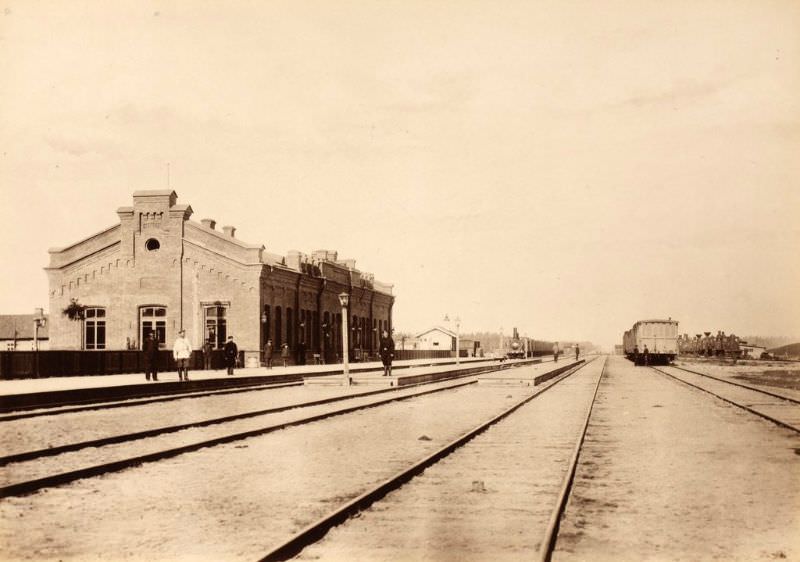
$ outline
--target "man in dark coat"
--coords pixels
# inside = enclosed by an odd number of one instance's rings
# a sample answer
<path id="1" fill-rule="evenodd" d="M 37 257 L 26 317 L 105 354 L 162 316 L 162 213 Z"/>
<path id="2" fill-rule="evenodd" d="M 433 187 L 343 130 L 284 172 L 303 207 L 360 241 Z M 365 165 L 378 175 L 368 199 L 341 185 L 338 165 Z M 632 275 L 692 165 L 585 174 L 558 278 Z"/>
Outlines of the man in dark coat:
<path id="1" fill-rule="evenodd" d="M 379 351 L 384 368 L 384 376 L 391 376 L 392 362 L 395 348 L 394 341 L 389 335 L 387 330 L 383 330 L 380 340 L 380 344 Z"/>
<path id="2" fill-rule="evenodd" d="M 204 362 L 204 370 L 211 370 L 211 362 L 212 346 L 210 341 L 206 340 L 203 344 L 202 349 L 203 358 Z"/>
<path id="3" fill-rule="evenodd" d="M 233 340 L 233 336 L 228 336 L 228 340 L 224 346 L 224 353 L 228 375 L 234 375 L 234 369 L 238 352 L 238 348 Z"/>
<path id="4" fill-rule="evenodd" d="M 268 369 L 272 368 L 273 359 L 274 347 L 271 339 L 268 339 L 265 345 L 264 350 L 264 358 L 265 364 Z"/>
<path id="5" fill-rule="evenodd" d="M 155 337 L 154 332 L 150 332 L 143 343 L 144 362 L 146 374 L 146 380 L 150 381 L 151 375 L 154 381 L 158 380 L 157 376 L 158 368 L 158 356 L 159 344 Z"/>

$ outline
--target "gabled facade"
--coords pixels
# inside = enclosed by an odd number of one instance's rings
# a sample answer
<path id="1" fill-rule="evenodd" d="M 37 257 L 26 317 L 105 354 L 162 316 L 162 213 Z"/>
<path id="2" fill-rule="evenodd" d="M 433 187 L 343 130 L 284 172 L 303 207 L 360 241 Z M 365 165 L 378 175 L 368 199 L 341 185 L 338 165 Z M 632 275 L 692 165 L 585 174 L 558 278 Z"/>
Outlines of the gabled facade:
<path id="1" fill-rule="evenodd" d="M 434 350 L 455 351 L 456 347 L 456 334 L 448 329 L 437 326 L 417 334 L 415 338 L 418 342 L 417 349 L 424 350 Z"/>
<path id="2" fill-rule="evenodd" d="M 50 249 L 49 282 L 50 318 L 50 349 L 138 349 L 149 332 L 155 332 L 162 345 L 170 349 L 179 329 L 183 328 L 196 350 L 207 340 L 219 348 L 231 334 L 240 348 L 255 358 L 269 338 L 277 349 L 286 342 L 293 352 L 304 347 L 308 356 L 318 355 L 335 361 L 341 353 L 341 306 L 337 295 L 344 292 L 350 294 L 349 319 L 351 347 L 374 352 L 380 329 L 391 329 L 392 287 L 374 280 L 374 276 L 356 270 L 354 260 L 338 260 L 336 252 L 316 251 L 309 256 L 293 251 L 286 257 L 268 253 L 263 245 L 248 244 L 235 238 L 235 228 L 227 226 L 218 231 L 214 220 L 191 221 L 192 207 L 178 204 L 174 190 L 135 191 L 132 206 L 118 209 L 119 223 L 70 246 Z M 83 319 L 71 320 L 61 313 L 73 299 L 86 308 Z"/>

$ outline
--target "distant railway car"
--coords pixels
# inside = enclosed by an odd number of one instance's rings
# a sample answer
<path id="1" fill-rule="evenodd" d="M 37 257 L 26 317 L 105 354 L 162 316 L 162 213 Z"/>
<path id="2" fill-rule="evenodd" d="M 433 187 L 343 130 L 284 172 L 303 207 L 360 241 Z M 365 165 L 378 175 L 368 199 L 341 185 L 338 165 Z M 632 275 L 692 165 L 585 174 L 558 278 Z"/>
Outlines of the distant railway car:
<path id="1" fill-rule="evenodd" d="M 631 329 L 625 332 L 623 338 L 623 347 L 625 356 L 636 364 L 643 364 L 646 359 L 649 364 L 663 364 L 671 362 L 678 353 L 678 322 L 671 319 L 666 320 L 645 320 L 636 322 Z M 648 356 L 645 360 L 645 346 L 648 352 Z"/>

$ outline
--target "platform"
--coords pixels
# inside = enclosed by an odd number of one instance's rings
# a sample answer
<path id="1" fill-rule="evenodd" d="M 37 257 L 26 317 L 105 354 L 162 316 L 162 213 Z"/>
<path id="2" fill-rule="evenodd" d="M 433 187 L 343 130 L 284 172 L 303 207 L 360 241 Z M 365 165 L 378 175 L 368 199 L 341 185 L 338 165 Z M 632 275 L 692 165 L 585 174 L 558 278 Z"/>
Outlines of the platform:
<path id="1" fill-rule="evenodd" d="M 555 363 L 551 360 L 546 362 L 530 366 L 524 369 L 512 369 L 489 373 L 482 375 L 478 378 L 478 385 L 484 385 L 501 386 L 505 385 L 522 386 L 535 386 L 541 384 L 570 369 L 584 363 L 584 358 L 577 361 L 569 360 Z"/>
<path id="2" fill-rule="evenodd" d="M 542 360 L 538 358 L 530 360 L 512 360 L 500 362 L 494 359 L 475 361 L 468 363 L 463 362 L 459 365 L 452 364 L 446 365 L 422 365 L 398 371 L 395 367 L 391 376 L 382 376 L 382 369 L 369 372 L 350 372 L 350 383 L 355 386 L 363 385 L 393 387 L 398 387 L 450 379 L 457 377 L 474 375 L 499 370 L 505 371 L 519 366 L 537 364 Z M 340 386 L 344 384 L 343 374 L 339 373 L 335 375 L 307 377 L 303 379 L 304 385 L 313 386 L 325 385 L 330 386 Z"/>
<path id="3" fill-rule="evenodd" d="M 190 381 L 179 381 L 176 371 L 159 372 L 159 381 L 146 381 L 143 373 L 0 380 L 0 414 L 22 409 L 51 407 L 57 405 L 73 405 L 107 401 L 145 398 L 164 395 L 187 394 L 219 390 L 286 384 L 302 384 L 304 378 L 341 376 L 342 364 L 328 364 L 265 368 L 237 368 L 233 376 L 227 375 L 225 370 L 193 370 L 189 372 Z M 406 360 L 396 362 L 395 372 L 403 372 L 420 367 L 454 365 L 454 358 Z M 381 362 L 351 363 L 351 374 L 370 378 L 383 371 Z M 461 358 L 461 365 L 493 363 L 497 364 L 497 360 L 487 360 L 479 358 Z"/>

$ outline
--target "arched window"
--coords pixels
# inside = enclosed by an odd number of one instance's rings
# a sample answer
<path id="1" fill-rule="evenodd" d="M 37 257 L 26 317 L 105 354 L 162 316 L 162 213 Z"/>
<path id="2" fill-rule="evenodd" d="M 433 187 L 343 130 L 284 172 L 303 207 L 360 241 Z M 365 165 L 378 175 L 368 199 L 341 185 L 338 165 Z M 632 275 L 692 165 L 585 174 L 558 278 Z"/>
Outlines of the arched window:
<path id="1" fill-rule="evenodd" d="M 227 334 L 227 306 L 214 305 L 204 307 L 205 324 L 205 340 L 209 342 L 213 349 L 220 349 L 225 345 Z"/>
<path id="2" fill-rule="evenodd" d="M 155 333 L 159 345 L 164 345 L 166 341 L 166 307 L 158 306 L 146 306 L 140 308 L 140 344 L 142 345 L 151 332 Z"/>
<path id="3" fill-rule="evenodd" d="M 280 306 L 275 306 L 275 320 L 274 341 L 273 343 L 276 350 L 282 346 L 283 339 L 282 338 L 282 310 Z"/>
<path id="4" fill-rule="evenodd" d="M 286 342 L 291 350 L 293 351 L 295 346 L 295 334 L 293 318 L 293 309 L 290 307 L 286 307 Z"/>
<path id="5" fill-rule="evenodd" d="M 104 308 L 87 308 L 85 311 L 85 349 L 90 350 L 101 350 L 106 348 L 106 312 Z"/>

